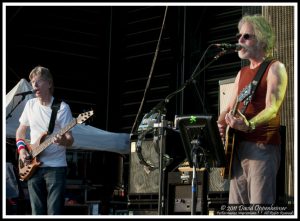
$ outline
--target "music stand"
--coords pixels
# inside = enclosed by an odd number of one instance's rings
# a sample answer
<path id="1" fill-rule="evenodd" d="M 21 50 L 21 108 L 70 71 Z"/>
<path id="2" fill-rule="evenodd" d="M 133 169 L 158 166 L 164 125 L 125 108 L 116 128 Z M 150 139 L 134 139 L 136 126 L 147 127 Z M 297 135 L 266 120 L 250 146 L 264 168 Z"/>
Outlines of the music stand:
<path id="1" fill-rule="evenodd" d="M 223 145 L 218 129 L 217 125 L 216 120 L 212 115 L 188 115 L 186 116 L 182 116 L 177 118 L 179 128 L 183 144 L 187 159 L 189 163 L 189 166 L 193 168 L 192 193 L 192 204 L 191 213 L 192 215 L 196 214 L 197 197 L 197 186 L 196 167 L 204 166 L 207 170 L 211 167 L 224 167 L 226 162 L 224 149 Z M 198 159 L 200 156 L 200 160 Z"/>

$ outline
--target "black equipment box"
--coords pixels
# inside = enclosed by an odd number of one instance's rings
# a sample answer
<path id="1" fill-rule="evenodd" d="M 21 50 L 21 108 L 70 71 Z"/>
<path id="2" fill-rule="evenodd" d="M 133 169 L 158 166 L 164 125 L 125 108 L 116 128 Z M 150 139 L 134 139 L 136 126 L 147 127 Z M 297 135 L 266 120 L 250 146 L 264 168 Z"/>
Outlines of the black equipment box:
<path id="1" fill-rule="evenodd" d="M 168 193 L 167 202 L 167 209 L 166 214 L 171 215 L 186 215 L 191 214 L 192 204 L 192 184 L 193 172 L 168 172 L 168 186 L 167 195 Z M 202 215 L 207 214 L 207 174 L 205 170 L 196 172 L 198 192 L 197 195 L 196 214 L 200 214 Z"/>

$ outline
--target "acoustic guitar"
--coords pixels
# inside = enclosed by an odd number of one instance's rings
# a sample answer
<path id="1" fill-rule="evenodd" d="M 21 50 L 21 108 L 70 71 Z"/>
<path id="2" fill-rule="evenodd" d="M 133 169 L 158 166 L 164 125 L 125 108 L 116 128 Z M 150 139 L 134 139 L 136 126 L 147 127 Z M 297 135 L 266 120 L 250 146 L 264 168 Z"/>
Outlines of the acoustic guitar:
<path id="1" fill-rule="evenodd" d="M 234 148 L 236 139 L 236 135 L 234 129 L 232 128 L 228 125 L 226 128 L 225 145 L 225 153 L 226 163 L 225 167 L 224 167 L 220 169 L 220 174 L 223 179 L 230 179 L 231 177 L 231 173 L 233 157 Z M 237 98 L 235 103 L 231 111 L 231 113 L 234 117 L 236 115 L 238 106 L 240 102 L 244 101 L 245 99 L 250 98 L 251 100 L 251 92 L 252 84 L 250 83 L 249 85 L 242 90 L 240 94 Z"/>
<path id="2" fill-rule="evenodd" d="M 42 134 L 38 140 L 33 144 L 27 144 L 30 156 L 29 155 L 30 162 L 28 163 L 24 163 L 20 158 L 19 161 L 19 173 L 20 179 L 21 181 L 25 181 L 29 179 L 34 173 L 38 167 L 42 164 L 37 158 L 38 155 L 49 146 L 54 143 L 55 136 L 60 135 L 62 135 L 61 136 L 67 132 L 77 124 L 81 124 L 84 122 L 93 115 L 93 111 L 89 111 L 79 115 L 78 117 L 73 119 L 70 123 L 63 128 L 58 131 L 58 132 L 47 137 L 47 132 Z"/>

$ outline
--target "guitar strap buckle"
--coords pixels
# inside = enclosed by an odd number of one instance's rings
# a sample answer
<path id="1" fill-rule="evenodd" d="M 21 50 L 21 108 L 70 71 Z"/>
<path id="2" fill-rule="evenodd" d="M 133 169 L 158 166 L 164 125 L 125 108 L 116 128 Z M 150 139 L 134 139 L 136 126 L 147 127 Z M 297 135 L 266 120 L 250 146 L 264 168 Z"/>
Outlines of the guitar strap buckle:
<path id="1" fill-rule="evenodd" d="M 245 102 L 241 112 L 243 113 L 245 112 L 247 107 L 250 102 L 255 91 L 259 83 L 267 69 L 267 68 L 269 65 L 274 59 L 272 58 L 268 58 L 263 61 L 264 62 L 260 65 L 259 69 L 256 74 L 254 78 L 246 88 L 249 86 L 250 88 L 251 93 L 249 97 L 250 98 L 247 98 Z"/>
<path id="2" fill-rule="evenodd" d="M 244 97 L 244 99 L 240 101 L 243 101 L 243 108 L 241 109 L 241 113 L 244 113 L 246 109 L 252 98 L 253 93 L 253 89 L 252 85 L 253 85 L 258 82 L 253 82 L 255 81 L 251 82 L 241 91 L 239 98 L 240 97 Z"/>

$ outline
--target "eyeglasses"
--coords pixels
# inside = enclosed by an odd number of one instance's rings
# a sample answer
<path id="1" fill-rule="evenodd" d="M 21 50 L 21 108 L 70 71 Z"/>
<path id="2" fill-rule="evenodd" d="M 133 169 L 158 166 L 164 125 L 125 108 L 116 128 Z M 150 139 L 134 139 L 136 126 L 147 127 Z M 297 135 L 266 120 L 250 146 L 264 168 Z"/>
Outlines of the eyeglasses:
<path id="1" fill-rule="evenodd" d="M 240 33 L 236 34 L 237 41 L 238 40 L 242 37 L 244 38 L 242 39 L 248 40 L 256 37 L 254 36 L 256 35 L 246 33 L 244 34 L 238 34 Z"/>
<path id="2" fill-rule="evenodd" d="M 33 85 L 39 85 L 45 81 L 45 80 L 41 78 L 41 79 L 36 80 L 32 80 L 30 83 Z"/>

